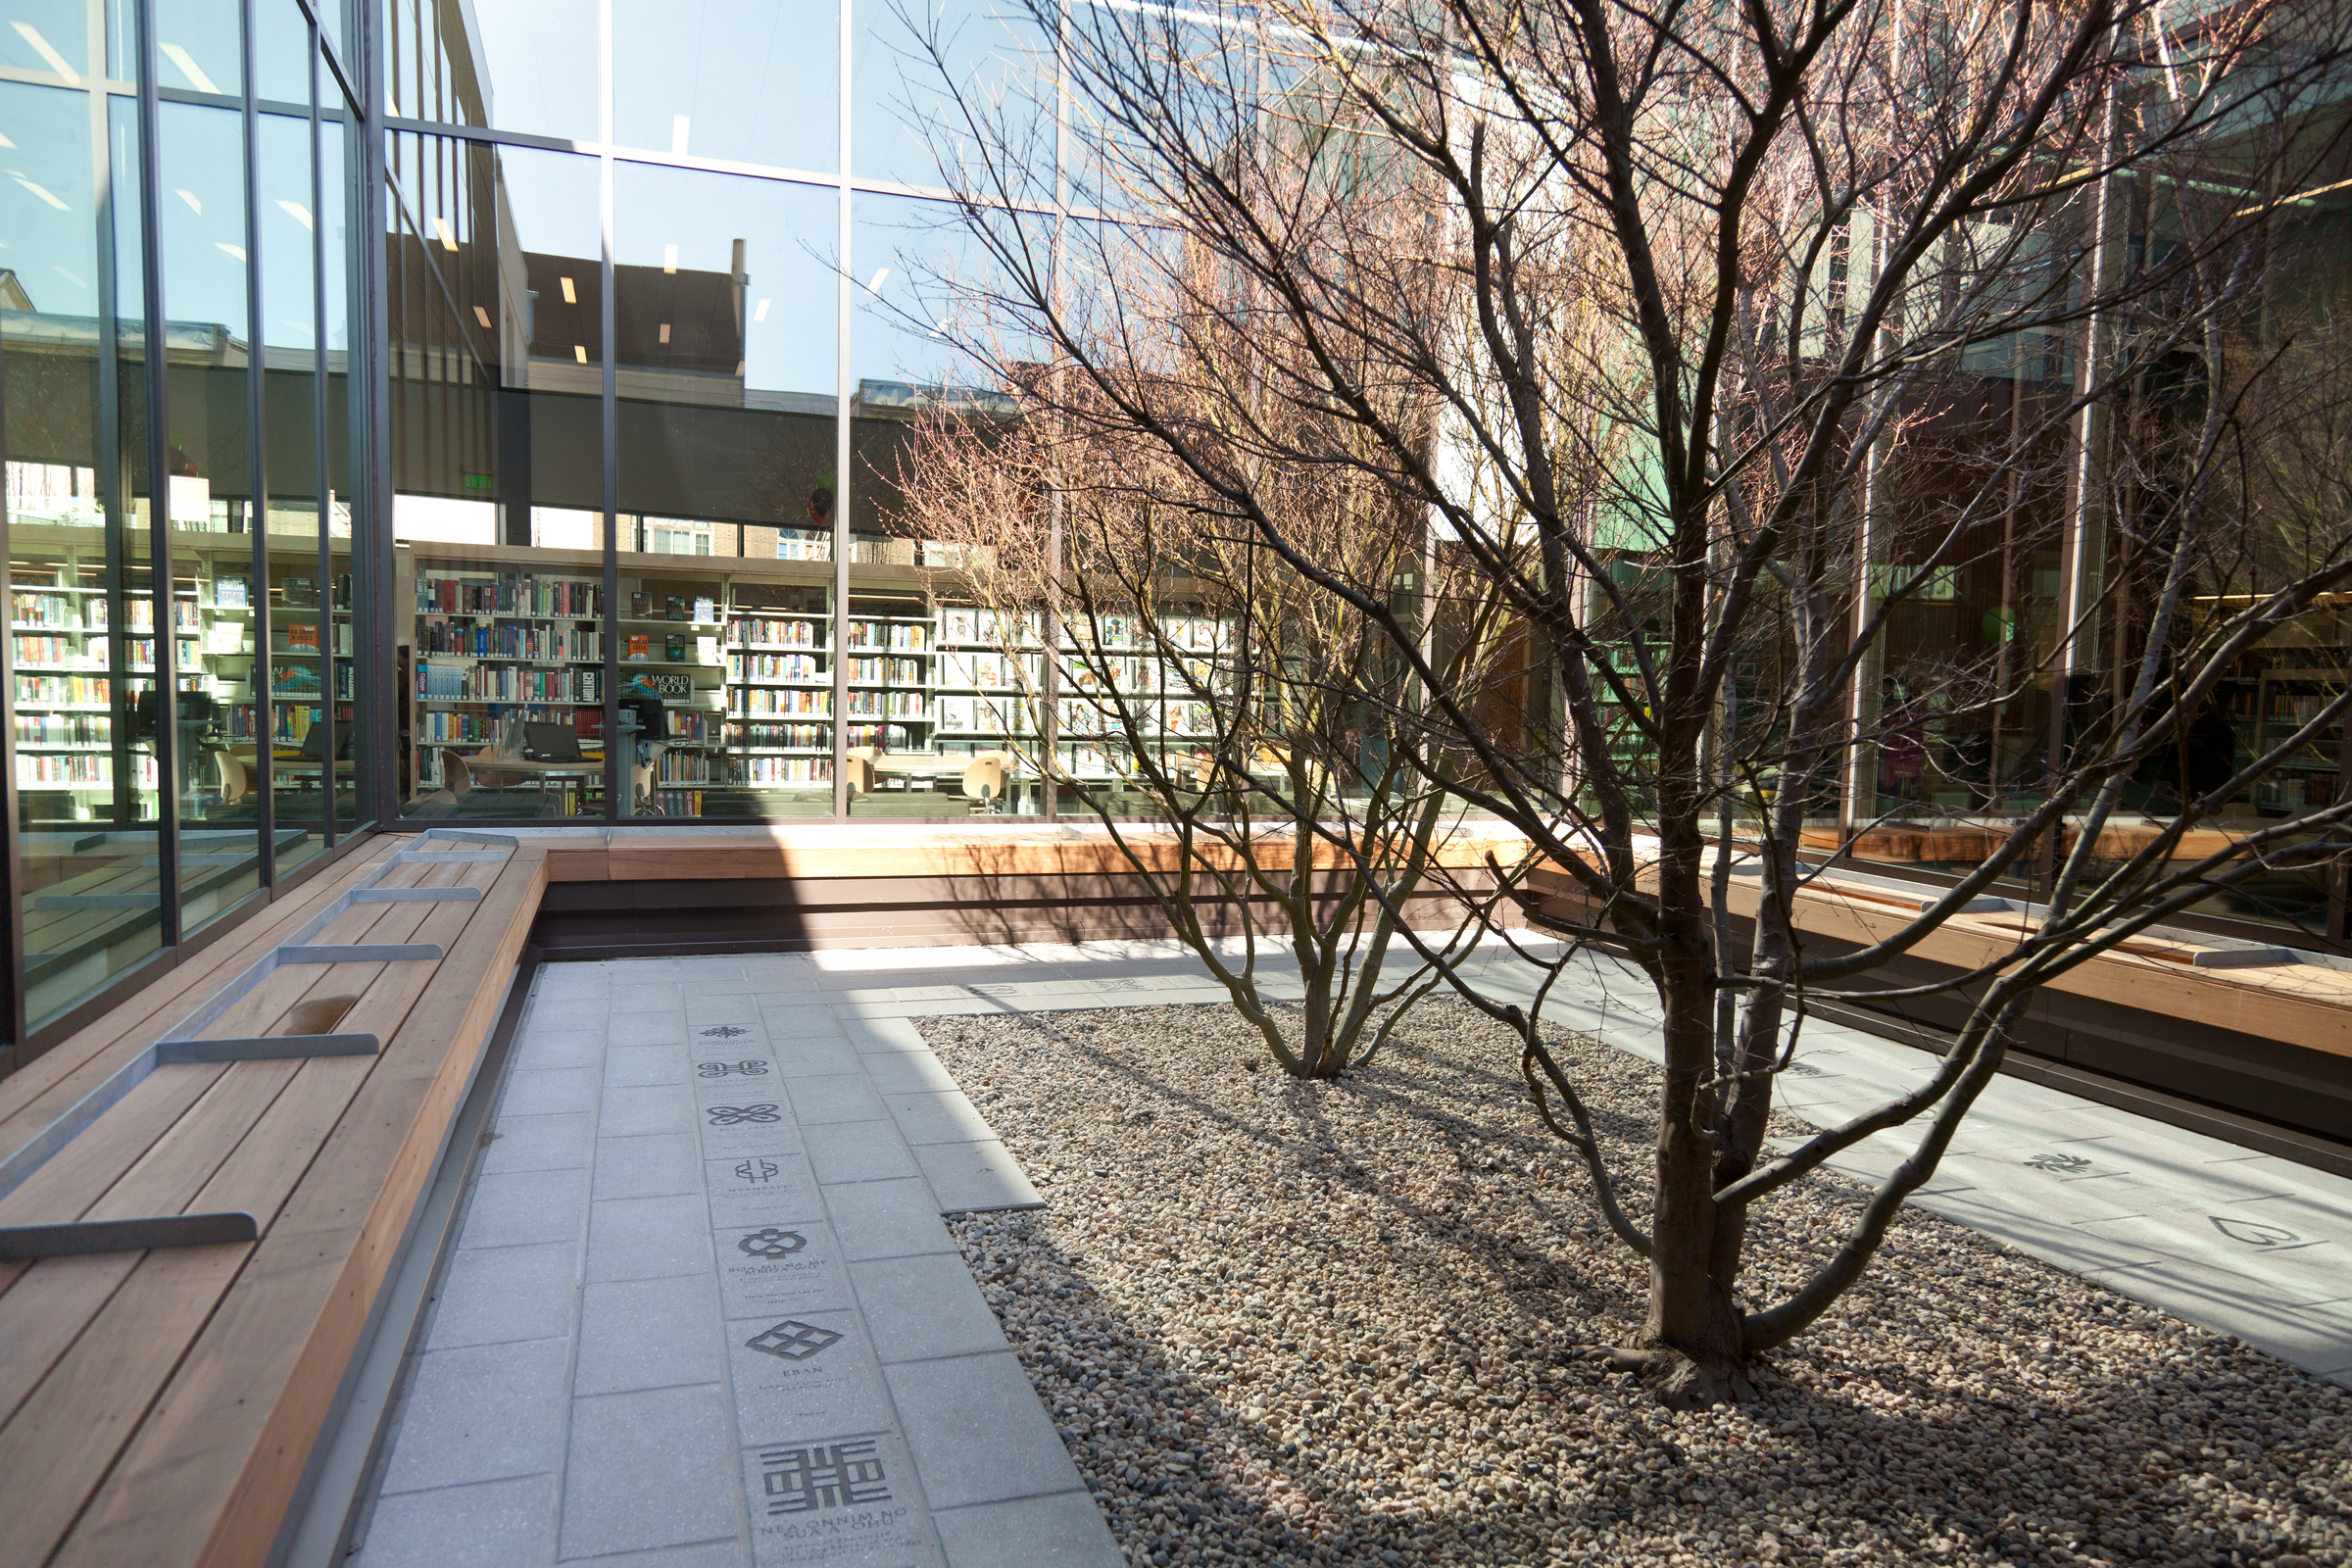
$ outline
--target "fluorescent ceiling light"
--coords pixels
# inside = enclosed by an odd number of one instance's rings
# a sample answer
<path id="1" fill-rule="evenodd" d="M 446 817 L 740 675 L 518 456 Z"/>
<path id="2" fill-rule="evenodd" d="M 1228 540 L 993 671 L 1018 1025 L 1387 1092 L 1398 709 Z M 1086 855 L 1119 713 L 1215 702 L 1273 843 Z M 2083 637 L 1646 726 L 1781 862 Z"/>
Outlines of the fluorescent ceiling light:
<path id="1" fill-rule="evenodd" d="M 560 281 L 563 297 L 566 304 L 577 304 L 577 299 L 573 279 L 568 276 L 561 276 Z"/>
<path id="2" fill-rule="evenodd" d="M 659 332 L 659 342 L 665 345 L 670 342 L 670 322 L 661 322 Z"/>
<path id="3" fill-rule="evenodd" d="M 436 216 L 432 222 L 445 250 L 453 253 L 459 250 L 458 242 L 447 220 Z"/>
<path id="4" fill-rule="evenodd" d="M 664 255 L 663 270 L 666 274 L 674 274 L 677 270 L 679 247 L 674 244 L 664 246 Z"/>
<path id="5" fill-rule="evenodd" d="M 247 259 L 247 253 L 240 247 L 224 242 L 215 242 L 217 248 L 236 259 L 240 263 L 244 263 Z"/>
<path id="6" fill-rule="evenodd" d="M 0 134 L 0 148 L 15 150 L 18 146 L 4 134 Z"/>
<path id="7" fill-rule="evenodd" d="M 766 298 L 761 298 L 759 302 L 753 318 L 754 321 L 763 321 L 766 318 L 772 301 Z"/>
<path id="8" fill-rule="evenodd" d="M 17 172 L 9 171 L 10 175 L 17 183 L 34 196 L 60 211 L 71 211 L 67 203 L 43 186 L 26 178 Z"/>
<path id="9" fill-rule="evenodd" d="M 79 276 L 61 266 L 53 266 L 53 270 L 78 289 L 87 287 L 86 283 Z"/>
<path id="10" fill-rule="evenodd" d="M 55 48 L 30 24 L 21 20 L 12 24 L 17 31 L 69 85 L 80 86 L 80 79 Z"/>
<path id="11" fill-rule="evenodd" d="M 878 295 L 891 270 L 886 267 L 877 270 L 866 285 L 870 293 Z"/>
<path id="12" fill-rule="evenodd" d="M 578 364 L 584 365 L 588 362 L 584 345 L 575 345 L 575 359 Z"/>
<path id="13" fill-rule="evenodd" d="M 160 45 L 161 52 L 169 58 L 194 87 L 203 92 L 219 94 L 221 90 L 198 65 L 186 49 L 177 43 L 166 42 Z"/>
<path id="14" fill-rule="evenodd" d="M 493 326 L 493 321 L 485 308 L 477 303 L 472 309 L 478 322 L 483 328 L 488 329 Z"/>
<path id="15" fill-rule="evenodd" d="M 300 204 L 293 201 L 280 199 L 277 203 L 280 209 L 307 230 L 315 228 L 312 214 Z"/>
<path id="16" fill-rule="evenodd" d="M 197 195 L 187 188 L 177 188 L 176 193 L 193 212 L 201 217 L 203 209 L 201 202 Z"/>
<path id="17" fill-rule="evenodd" d="M 690 116 L 681 114 L 673 116 L 670 151 L 673 156 L 686 156 L 688 152 L 690 125 Z"/>

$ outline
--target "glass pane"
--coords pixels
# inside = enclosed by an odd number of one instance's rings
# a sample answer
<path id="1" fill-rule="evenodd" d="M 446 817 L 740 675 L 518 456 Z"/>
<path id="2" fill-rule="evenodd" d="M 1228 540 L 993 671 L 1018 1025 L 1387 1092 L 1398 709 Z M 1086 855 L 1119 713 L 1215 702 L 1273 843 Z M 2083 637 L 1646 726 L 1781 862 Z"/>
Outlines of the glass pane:
<path id="1" fill-rule="evenodd" d="M 56 74 L 76 84 L 88 73 L 88 5 L 85 0 L 3 0 L 0 9 L 0 64 L 14 69 Z"/>
<path id="2" fill-rule="evenodd" d="M 152 757 L 133 737 L 134 707 L 115 630 L 151 615 L 141 518 L 124 513 L 121 470 L 106 454 L 102 400 L 113 394 L 141 440 L 145 430 L 137 271 L 121 293 L 134 315 L 120 336 L 98 291 L 101 225 L 92 198 L 92 100 L 85 93 L 0 82 L 0 127 L 14 143 L 12 178 L 0 184 L 0 226 L 10 241 L 0 290 L 0 373 L 5 373 L 13 700 L 28 1021 L 35 1026 L 98 989 L 157 947 L 161 933 Z M 127 254 L 137 257 L 136 214 L 116 210 Z M 135 150 L 129 114 L 119 121 L 122 153 Z M 135 191 L 135 163 L 118 166 Z"/>
<path id="3" fill-rule="evenodd" d="M 355 513 L 362 487 L 354 453 L 364 448 L 363 428 L 369 392 L 349 377 L 351 322 L 363 313 L 354 295 L 362 277 L 353 253 L 356 237 L 347 219 L 346 195 L 362 176 L 359 142 L 337 122 L 320 126 L 322 263 L 319 288 L 326 331 L 328 396 L 323 429 L 326 458 L 325 559 L 320 568 L 320 624 L 332 630 L 332 648 L 324 651 L 330 667 L 337 763 L 332 797 L 334 816 L 341 832 L 358 825 L 356 779 L 369 775 L 370 712 L 381 692 L 380 683 L 361 683 L 356 676 L 354 607 L 365 590 L 361 577 L 366 557 L 354 554 Z"/>
<path id="4" fill-rule="evenodd" d="M 311 122 L 266 115 L 260 118 L 259 189 L 268 479 L 267 570 L 250 598 L 256 679 L 267 679 L 267 713 L 251 740 L 255 787 L 266 775 L 272 792 L 278 870 L 285 871 L 318 855 L 325 846 L 326 794 L 322 785 L 328 731 L 314 724 L 321 715 L 318 606 L 319 483 L 317 255 L 318 219 L 314 209 Z M 266 769 L 259 755 L 264 744 L 270 748 Z"/>
<path id="5" fill-rule="evenodd" d="M 248 273 L 243 178 L 243 120 L 234 110 L 169 102 L 160 106 L 161 262 L 169 336 L 169 476 L 166 489 L 172 567 L 168 626 L 128 638 L 129 668 L 174 678 L 175 697 L 172 753 L 180 828 L 180 890 L 183 929 L 191 931 L 228 908 L 259 885 L 259 844 L 254 820 L 235 785 L 234 736 L 250 724 L 252 646 L 250 620 L 241 612 L 220 612 L 222 579 L 240 582 L 250 576 L 253 489 L 250 464 Z"/>
<path id="6" fill-rule="evenodd" d="M 832 0 L 616 0 L 613 8 L 614 137 L 618 145 L 823 172 L 837 169 L 839 135 L 838 7 Z"/>
<path id="7" fill-rule="evenodd" d="M 491 127 L 589 142 L 600 140 L 598 7 L 573 0 L 386 0 L 383 24 L 387 111 L 395 116 Z"/>
<path id="8" fill-rule="evenodd" d="M 153 0 L 161 87 L 235 96 L 243 94 L 241 19 L 239 0 Z"/>
<path id="9" fill-rule="evenodd" d="M 1021 0 L 928 0 L 924 3 L 863 9 L 853 60 L 853 172 L 858 176 L 920 186 L 989 188 L 977 182 L 984 167 L 1013 182 L 1013 199 L 1049 203 L 1054 196 L 1055 84 L 1053 42 Z"/>
<path id="10" fill-rule="evenodd" d="M 405 810 L 416 816 L 501 818 L 603 813 L 605 644 L 599 175 L 596 160 L 400 133 L 387 146 L 394 186 L 386 253 L 391 318 L 395 641 L 404 676 L 400 764 Z"/>
<path id="11" fill-rule="evenodd" d="M 616 167 L 615 304 L 624 603 L 616 605 L 625 733 L 634 779 L 623 813 L 714 816 L 831 814 L 830 536 L 836 476 L 837 199 L 830 189 L 628 164 Z"/>
<path id="12" fill-rule="evenodd" d="M 311 28 L 294 0 L 251 0 L 256 61 L 256 94 L 263 102 L 306 107 L 311 99 L 310 74 Z"/>

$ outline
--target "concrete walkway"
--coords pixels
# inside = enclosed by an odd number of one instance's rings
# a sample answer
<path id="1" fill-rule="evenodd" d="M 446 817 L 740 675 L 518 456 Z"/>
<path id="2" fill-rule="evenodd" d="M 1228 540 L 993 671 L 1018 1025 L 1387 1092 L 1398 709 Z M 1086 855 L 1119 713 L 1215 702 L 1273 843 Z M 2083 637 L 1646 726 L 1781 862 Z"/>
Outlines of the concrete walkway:
<path id="1" fill-rule="evenodd" d="M 360 1560 L 368 1568 L 571 1563 L 1092 1568 L 1123 1560 L 940 1220 L 941 1213 L 1036 1205 L 1038 1195 L 907 1021 L 921 1016 L 1222 1001 L 1224 993 L 1173 943 L 912 950 L 566 963 L 541 970 L 453 1255 L 408 1385 Z M 2319 1373 L 2352 1385 L 2352 1182 L 2006 1077 L 1990 1089 L 1919 1205 Z M 1782 1102 L 1817 1125 L 1836 1123 L 1925 1076 L 1933 1058 L 1875 1037 L 1812 1023 Z M 1655 1003 L 1638 977 L 1606 961 L 1580 962 L 1546 1015 L 1656 1060 Z M 1868 1180 L 1911 1147 L 1899 1131 L 1865 1143 L 1837 1167 Z M 1481 976 L 1493 992 L 1526 994 L 1530 971 L 1496 952 Z"/>

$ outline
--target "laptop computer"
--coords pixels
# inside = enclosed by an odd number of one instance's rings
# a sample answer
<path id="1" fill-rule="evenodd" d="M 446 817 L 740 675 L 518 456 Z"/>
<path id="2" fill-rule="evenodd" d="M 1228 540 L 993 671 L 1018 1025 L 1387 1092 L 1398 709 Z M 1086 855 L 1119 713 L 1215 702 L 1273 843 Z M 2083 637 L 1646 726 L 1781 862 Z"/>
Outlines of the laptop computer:
<path id="1" fill-rule="evenodd" d="M 524 724 L 524 760 L 549 762 L 568 762 L 582 760 L 577 731 L 569 723 L 529 721 Z"/>

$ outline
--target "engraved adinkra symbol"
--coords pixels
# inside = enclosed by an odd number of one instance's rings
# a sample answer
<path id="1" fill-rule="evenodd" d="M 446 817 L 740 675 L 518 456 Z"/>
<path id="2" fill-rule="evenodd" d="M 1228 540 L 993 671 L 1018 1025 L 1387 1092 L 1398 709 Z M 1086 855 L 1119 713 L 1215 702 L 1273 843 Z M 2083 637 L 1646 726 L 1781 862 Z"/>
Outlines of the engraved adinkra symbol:
<path id="1" fill-rule="evenodd" d="M 871 1440 L 864 1440 L 761 1451 L 763 1490 L 772 1516 L 891 1500 L 882 1464 Z"/>
<path id="2" fill-rule="evenodd" d="M 779 1168 L 773 1161 L 763 1158 L 747 1158 L 734 1167 L 734 1172 L 740 1179 L 750 1183 L 765 1183 L 777 1174 Z"/>
<path id="3" fill-rule="evenodd" d="M 706 1038 L 732 1039 L 741 1037 L 751 1032 L 746 1028 L 730 1025 L 721 1025 L 704 1029 L 699 1033 Z"/>
<path id="4" fill-rule="evenodd" d="M 778 1105 L 774 1102 L 737 1106 L 711 1106 L 708 1112 L 709 1124 L 715 1127 L 725 1127 L 748 1123 L 774 1123 L 779 1121 Z"/>
<path id="5" fill-rule="evenodd" d="M 763 1060 L 746 1060 L 737 1063 L 711 1062 L 699 1063 L 697 1069 L 699 1074 L 709 1079 L 718 1079 L 733 1074 L 748 1076 L 765 1076 L 769 1070 L 768 1063 Z"/>
<path id="6" fill-rule="evenodd" d="M 797 1320 L 785 1320 L 760 1333 L 746 1343 L 748 1348 L 787 1360 L 804 1361 L 826 1349 L 842 1338 L 837 1332 Z"/>
<path id="7" fill-rule="evenodd" d="M 2299 1243 L 2301 1239 L 2293 1232 L 2278 1227 L 2232 1217 L 2209 1216 L 2216 1228 L 2230 1239 L 2258 1248 L 2271 1248 Z"/>
<path id="8" fill-rule="evenodd" d="M 768 1227 L 748 1234 L 739 1239 L 738 1248 L 744 1254 L 774 1259 L 790 1255 L 806 1247 L 807 1240 L 804 1234 Z M 760 1161 L 772 1172 L 774 1167 L 766 1161 Z"/>
<path id="9" fill-rule="evenodd" d="M 2090 1168 L 2091 1161 L 2082 1156 L 2052 1152 L 2046 1152 L 2029 1157 L 2023 1163 L 2030 1168 L 2056 1173 L 2077 1173 Z"/>

